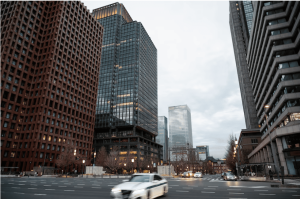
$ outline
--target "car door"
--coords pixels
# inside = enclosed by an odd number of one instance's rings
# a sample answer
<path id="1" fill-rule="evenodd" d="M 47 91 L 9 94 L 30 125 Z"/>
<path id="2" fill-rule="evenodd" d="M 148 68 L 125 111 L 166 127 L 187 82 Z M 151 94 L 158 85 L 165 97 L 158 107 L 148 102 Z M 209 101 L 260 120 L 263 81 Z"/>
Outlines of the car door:
<path id="1" fill-rule="evenodd" d="M 156 188 L 157 196 L 161 196 L 163 193 L 163 188 L 164 184 L 163 183 L 163 179 L 158 175 L 154 175 L 154 178 L 157 183 L 156 184 L 157 190 Z"/>

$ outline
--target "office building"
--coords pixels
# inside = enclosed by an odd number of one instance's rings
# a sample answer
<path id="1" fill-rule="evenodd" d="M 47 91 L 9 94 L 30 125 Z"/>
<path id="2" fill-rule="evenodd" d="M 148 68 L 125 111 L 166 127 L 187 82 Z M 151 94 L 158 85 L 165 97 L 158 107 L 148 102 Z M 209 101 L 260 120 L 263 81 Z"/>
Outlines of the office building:
<path id="1" fill-rule="evenodd" d="M 188 106 L 186 105 L 181 105 L 179 106 L 173 106 L 169 107 L 169 140 L 170 138 L 169 146 L 171 149 L 180 147 L 181 148 L 193 148 L 192 126 L 191 121 L 191 112 Z"/>
<path id="2" fill-rule="evenodd" d="M 203 145 L 201 146 L 196 146 L 196 149 L 199 161 L 200 160 L 206 160 L 209 155 L 209 146 L 207 145 Z"/>
<path id="3" fill-rule="evenodd" d="M 159 116 L 158 119 L 158 136 L 156 138 L 156 142 L 162 145 L 163 145 L 163 161 L 166 162 L 168 161 L 168 129 L 167 118 L 164 116 Z"/>
<path id="4" fill-rule="evenodd" d="M 162 159 L 162 146 L 156 143 L 155 139 L 157 132 L 157 50 L 141 22 L 133 21 L 123 4 L 115 3 L 93 10 L 93 15 L 104 27 L 103 49 L 102 53 L 100 74 L 97 95 L 97 100 L 94 145 L 96 151 L 104 145 L 108 152 L 112 146 L 117 144 L 125 158 L 129 153 L 135 156 L 135 159 L 142 160 L 146 157 L 154 159 Z"/>
<path id="5" fill-rule="evenodd" d="M 300 148 L 300 126 L 299 122 L 300 118 L 300 69 L 299 65 L 300 57 L 299 51 L 300 47 L 300 3 L 296 1 L 265 1 L 261 2 L 252 2 L 253 8 L 253 14 L 251 30 L 248 41 L 244 40 L 245 44 L 245 63 L 247 72 L 243 73 L 250 81 L 240 83 L 240 87 L 247 87 L 251 84 L 251 90 L 246 91 L 246 95 L 253 101 L 256 112 L 257 123 L 256 126 L 247 126 L 247 129 L 254 129 L 258 127 L 261 134 L 261 141 L 253 151 L 248 155 L 249 163 L 274 163 L 277 171 L 283 166 L 285 175 L 300 175 L 300 158 L 299 154 Z M 240 32 L 245 33 L 245 31 L 239 31 L 238 26 L 244 26 L 242 20 L 235 20 L 242 16 L 236 12 L 242 10 L 242 2 L 230 2 L 230 23 L 233 40 L 242 41 L 239 38 Z M 243 103 L 247 105 L 249 110 L 254 107 L 246 99 L 242 97 Z M 233 41 L 235 53 L 242 49 L 243 45 L 236 45 Z M 247 114 L 244 107 L 245 118 Z M 237 69 L 239 64 L 237 61 Z"/>
<path id="6" fill-rule="evenodd" d="M 38 166 L 46 166 L 55 167 L 55 163 L 60 153 L 70 147 L 77 150 L 78 155 L 90 159 L 94 129 L 97 83 L 98 83 L 102 41 L 103 27 L 91 15 L 85 6 L 80 1 L 3 1 L 1 5 L 1 78 L 1 167 L 18 167 L 17 171 L 29 171 Z"/>

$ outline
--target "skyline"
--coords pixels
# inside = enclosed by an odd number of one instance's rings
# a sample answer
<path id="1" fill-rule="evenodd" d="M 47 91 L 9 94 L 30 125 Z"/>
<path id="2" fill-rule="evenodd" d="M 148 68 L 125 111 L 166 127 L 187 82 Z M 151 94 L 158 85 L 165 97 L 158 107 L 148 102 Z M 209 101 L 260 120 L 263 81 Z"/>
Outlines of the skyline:
<path id="1" fill-rule="evenodd" d="M 217 2 L 145 2 L 120 1 L 118 3 L 123 3 L 133 20 L 141 22 L 149 34 L 158 51 L 158 116 L 164 116 L 168 117 L 168 107 L 186 104 L 190 107 L 192 118 L 193 140 L 193 145 L 210 145 L 210 154 L 216 158 L 224 158 L 224 153 L 228 138 L 231 133 L 238 137 L 241 129 L 245 129 L 245 123 L 234 57 L 229 24 L 229 6 L 227 1 Z M 83 1 L 84 5 L 92 12 L 92 10 L 112 3 L 115 3 L 111 1 Z M 152 14 L 155 9 L 155 15 Z"/>

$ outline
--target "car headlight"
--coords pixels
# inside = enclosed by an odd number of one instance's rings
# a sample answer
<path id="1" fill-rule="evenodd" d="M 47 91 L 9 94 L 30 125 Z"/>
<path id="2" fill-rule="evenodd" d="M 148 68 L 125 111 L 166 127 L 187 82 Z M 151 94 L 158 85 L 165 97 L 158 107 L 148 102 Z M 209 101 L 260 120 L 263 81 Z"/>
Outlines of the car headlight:
<path id="1" fill-rule="evenodd" d="M 121 189 L 117 188 L 112 188 L 112 190 L 110 190 L 114 193 L 118 193 L 121 192 Z"/>
<path id="2" fill-rule="evenodd" d="M 133 193 L 134 195 L 141 194 L 146 191 L 144 190 L 146 189 L 138 189 L 140 190 L 135 190 Z"/>
<path id="3" fill-rule="evenodd" d="M 237 178 L 236 175 L 235 178 Z"/>

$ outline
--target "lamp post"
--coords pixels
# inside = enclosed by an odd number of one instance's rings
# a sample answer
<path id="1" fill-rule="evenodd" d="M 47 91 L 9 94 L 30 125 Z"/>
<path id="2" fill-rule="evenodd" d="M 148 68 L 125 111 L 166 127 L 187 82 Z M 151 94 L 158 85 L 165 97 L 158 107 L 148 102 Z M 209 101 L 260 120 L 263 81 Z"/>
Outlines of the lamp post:
<path id="1" fill-rule="evenodd" d="M 82 163 L 85 164 L 85 160 L 82 160 Z"/>
<path id="2" fill-rule="evenodd" d="M 134 159 L 131 160 L 132 164 L 132 174 L 134 172 L 133 167 Z"/>
<path id="3" fill-rule="evenodd" d="M 236 136 L 235 139 L 235 152 L 233 153 L 237 154 L 237 169 L 236 167 L 237 171 L 238 177 L 240 175 L 239 164 L 239 157 L 238 146 L 238 142 Z"/>
<path id="4" fill-rule="evenodd" d="M 82 160 L 82 164 L 80 165 L 82 165 L 81 169 L 82 173 L 82 178 L 83 176 L 83 170 L 82 166 L 83 168 L 83 163 L 85 163 L 85 160 Z"/>
<path id="5" fill-rule="evenodd" d="M 267 130 L 270 141 L 271 149 L 272 154 L 274 163 L 275 165 L 275 169 L 277 172 L 277 176 L 279 181 L 280 180 L 279 175 L 279 168 L 277 160 L 278 159 L 274 156 L 276 155 L 275 153 L 275 149 L 273 147 L 272 141 L 271 137 L 270 132 L 268 121 L 267 113 L 266 112 L 269 107 L 270 107 L 269 105 L 265 105 L 264 108 L 265 108 L 264 111 L 265 116 L 267 124 L 267 128 L 268 128 Z M 282 175 L 284 175 L 283 173 Z"/>
<path id="6" fill-rule="evenodd" d="M 95 164 L 96 152 L 93 153 L 94 157 L 94 161 L 92 167 L 92 176 L 93 174 L 93 169 Z"/>

